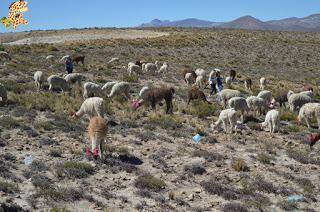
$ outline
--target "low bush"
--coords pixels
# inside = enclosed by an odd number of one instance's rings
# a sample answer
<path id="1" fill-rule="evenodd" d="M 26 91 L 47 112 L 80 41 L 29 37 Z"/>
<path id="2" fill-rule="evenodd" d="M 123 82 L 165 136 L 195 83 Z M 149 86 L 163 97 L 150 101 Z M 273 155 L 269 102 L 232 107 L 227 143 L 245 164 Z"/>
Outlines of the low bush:
<path id="1" fill-rule="evenodd" d="M 147 189 L 153 191 L 159 191 L 165 188 L 166 185 L 164 181 L 155 177 L 154 177 L 150 175 L 147 175 L 143 176 L 139 176 L 135 181 L 135 186 L 140 189 Z"/>
<path id="2" fill-rule="evenodd" d="M 0 191 L 2 191 L 8 193 L 15 193 L 19 191 L 19 187 L 15 184 L 10 182 L 0 181 Z"/>
<path id="3" fill-rule="evenodd" d="M 236 171 L 238 172 L 249 171 L 249 168 L 246 163 L 243 159 L 234 159 L 232 162 L 232 168 Z"/>
<path id="4" fill-rule="evenodd" d="M 197 116 L 199 118 L 207 118 L 205 117 L 216 115 L 217 108 L 215 104 L 209 104 L 206 102 L 200 100 L 197 100 L 193 101 L 190 110 L 190 114 L 194 115 L 192 116 Z"/>
<path id="5" fill-rule="evenodd" d="M 93 168 L 90 164 L 81 162 L 73 161 L 67 161 L 57 166 L 56 173 L 58 177 L 79 178 L 84 178 L 94 173 L 94 166 Z"/>

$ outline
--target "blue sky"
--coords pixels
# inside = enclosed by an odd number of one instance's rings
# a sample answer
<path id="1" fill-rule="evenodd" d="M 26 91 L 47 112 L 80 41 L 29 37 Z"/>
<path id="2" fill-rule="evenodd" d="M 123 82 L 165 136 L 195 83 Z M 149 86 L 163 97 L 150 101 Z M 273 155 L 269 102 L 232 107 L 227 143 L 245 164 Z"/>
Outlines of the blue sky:
<path id="1" fill-rule="evenodd" d="M 251 15 L 262 20 L 280 19 L 294 16 L 301 17 L 316 13 L 320 13 L 320 0 L 160 0 L 116 0 L 112 1 L 108 0 L 92 0 L 88 1 L 82 0 L 29 0 L 29 10 L 25 15 L 26 19 L 29 20 L 29 25 L 25 26 L 20 25 L 16 31 L 20 31 L 42 29 L 58 29 L 75 27 L 79 28 L 86 27 L 127 27 L 136 26 L 150 21 L 156 18 L 160 19 L 173 20 L 188 18 L 195 18 L 216 21 L 230 21 L 244 15 Z M 8 7 L 14 0 L 0 0 L 0 17 L 6 16 L 8 11 Z M 1 24 L 0 32 L 13 31 L 7 30 Z"/>

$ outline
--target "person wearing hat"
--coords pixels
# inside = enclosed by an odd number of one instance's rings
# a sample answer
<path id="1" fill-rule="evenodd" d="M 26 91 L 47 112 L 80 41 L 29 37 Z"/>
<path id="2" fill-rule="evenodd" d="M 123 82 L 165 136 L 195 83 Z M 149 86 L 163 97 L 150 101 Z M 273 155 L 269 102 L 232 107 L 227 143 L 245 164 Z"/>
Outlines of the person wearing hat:
<path id="1" fill-rule="evenodd" d="M 221 76 L 221 72 L 219 71 L 217 71 L 216 74 L 216 83 L 217 81 L 216 86 L 216 88 L 219 94 L 223 89 L 223 80 Z"/>
<path id="2" fill-rule="evenodd" d="M 73 61 L 71 57 L 69 57 L 66 59 L 65 66 L 66 70 L 68 74 L 71 74 L 73 71 Z"/>
<path id="3" fill-rule="evenodd" d="M 209 75 L 209 81 L 208 79 L 211 88 L 210 95 L 208 96 L 212 96 L 214 92 L 216 95 L 217 91 L 216 86 L 217 82 L 216 77 L 216 69 L 212 71 L 211 71 Z"/>

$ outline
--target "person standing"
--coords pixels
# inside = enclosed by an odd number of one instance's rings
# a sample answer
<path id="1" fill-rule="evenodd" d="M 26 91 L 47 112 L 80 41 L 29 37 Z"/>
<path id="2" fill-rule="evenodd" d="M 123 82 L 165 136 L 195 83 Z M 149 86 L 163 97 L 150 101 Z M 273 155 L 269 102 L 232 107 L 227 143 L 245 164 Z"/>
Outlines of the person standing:
<path id="1" fill-rule="evenodd" d="M 73 61 L 71 57 L 69 57 L 66 59 L 65 66 L 66 70 L 68 74 L 71 74 L 73 71 Z"/>
<path id="2" fill-rule="evenodd" d="M 217 82 L 216 87 L 219 94 L 223 89 L 223 80 L 221 76 L 220 71 L 217 71 L 216 74 L 216 80 Z"/>
<path id="3" fill-rule="evenodd" d="M 209 83 L 211 88 L 210 95 L 211 97 L 213 94 L 214 92 L 216 95 L 217 91 L 216 86 L 217 82 L 216 77 L 216 71 L 214 70 L 210 72 L 209 79 Z"/>

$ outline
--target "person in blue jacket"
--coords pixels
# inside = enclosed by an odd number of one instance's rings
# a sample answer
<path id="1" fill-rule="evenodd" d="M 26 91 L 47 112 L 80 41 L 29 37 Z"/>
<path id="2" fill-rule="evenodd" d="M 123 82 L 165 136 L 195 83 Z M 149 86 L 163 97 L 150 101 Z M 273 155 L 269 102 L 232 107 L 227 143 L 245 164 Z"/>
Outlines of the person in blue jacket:
<path id="1" fill-rule="evenodd" d="M 72 73 L 73 71 L 73 62 L 71 57 L 69 57 L 66 59 L 65 66 L 66 70 L 68 74 Z"/>
<path id="2" fill-rule="evenodd" d="M 217 72 L 216 73 L 216 85 L 218 93 L 220 93 L 223 89 L 223 80 L 221 76 L 219 71 Z"/>

